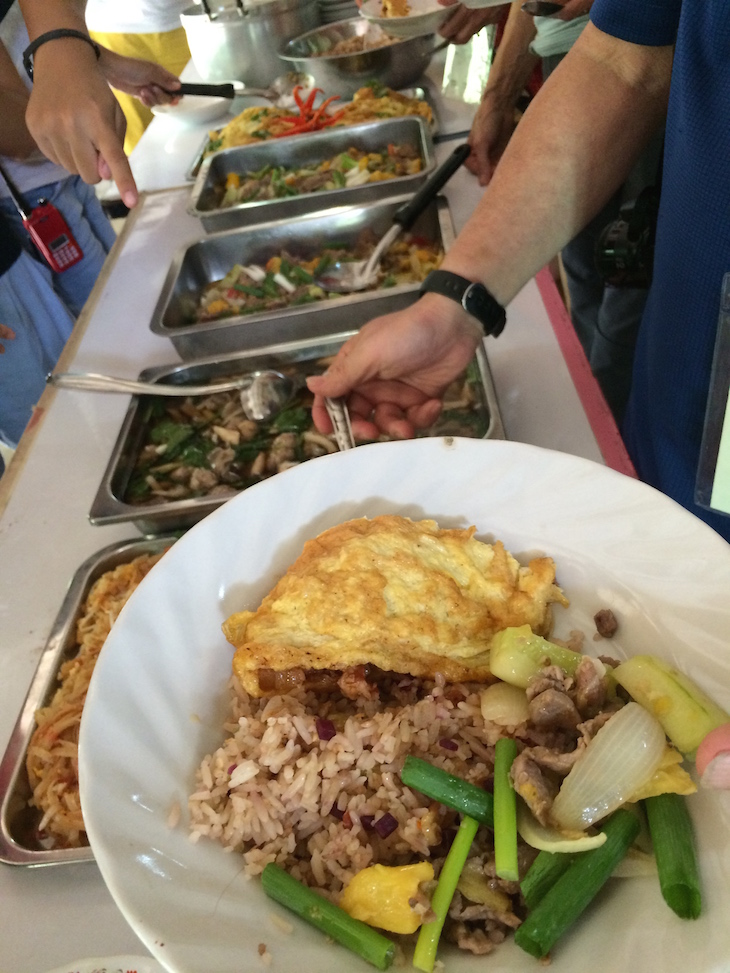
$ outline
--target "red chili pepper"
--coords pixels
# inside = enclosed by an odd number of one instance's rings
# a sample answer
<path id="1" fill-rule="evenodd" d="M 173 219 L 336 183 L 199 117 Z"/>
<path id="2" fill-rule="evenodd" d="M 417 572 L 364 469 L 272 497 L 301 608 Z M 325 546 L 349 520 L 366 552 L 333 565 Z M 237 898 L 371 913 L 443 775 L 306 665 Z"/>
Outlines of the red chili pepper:
<path id="1" fill-rule="evenodd" d="M 323 89 L 319 88 L 314 88 L 308 97 L 304 105 L 304 110 L 308 113 L 312 111 L 315 99 L 317 94 L 320 93 L 324 94 Z"/>
<path id="2" fill-rule="evenodd" d="M 312 122 L 318 122 L 321 117 L 325 115 L 327 107 L 335 100 L 339 100 L 340 96 L 331 96 L 325 100 L 314 113 L 312 117 Z"/>
<path id="3" fill-rule="evenodd" d="M 301 98 L 300 94 L 304 89 L 302 85 L 296 85 L 293 91 L 293 96 L 298 109 L 302 112 L 304 103 Z"/>

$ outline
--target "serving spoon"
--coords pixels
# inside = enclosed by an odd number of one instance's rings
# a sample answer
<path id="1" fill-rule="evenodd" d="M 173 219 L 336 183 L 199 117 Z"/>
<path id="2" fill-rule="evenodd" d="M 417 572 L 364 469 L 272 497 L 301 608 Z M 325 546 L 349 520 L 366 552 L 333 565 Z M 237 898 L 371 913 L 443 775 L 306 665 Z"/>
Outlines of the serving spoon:
<path id="1" fill-rule="evenodd" d="M 393 225 L 381 239 L 367 260 L 338 261 L 326 268 L 314 282 L 326 290 L 337 293 L 350 293 L 365 289 L 373 285 L 376 279 L 378 268 L 383 255 L 402 232 L 411 228 L 417 219 L 470 154 L 471 148 L 467 142 L 458 146 L 447 159 L 435 171 L 411 199 L 397 210 L 393 216 Z"/>
<path id="2" fill-rule="evenodd" d="M 179 397 L 206 395 L 238 390 L 242 408 L 247 420 L 264 421 L 278 414 L 291 400 L 296 387 L 294 380 L 274 369 L 254 371 L 238 378 L 204 385 L 174 385 L 119 378 L 98 373 L 50 373 L 46 379 L 47 383 L 57 388 L 87 391 Z M 348 410 L 344 399 L 325 398 L 325 405 L 332 424 L 336 442 L 341 451 L 355 446 Z"/>
<path id="3" fill-rule="evenodd" d="M 47 376 L 47 383 L 58 388 L 102 392 L 179 397 L 202 395 L 210 395 L 227 391 L 239 390 L 241 405 L 246 418 L 256 421 L 263 421 L 272 417 L 282 410 L 291 399 L 294 391 L 294 381 L 276 370 L 261 370 L 252 372 L 238 378 L 204 385 L 177 385 L 126 379 L 95 373 L 52 373 Z"/>
<path id="4" fill-rule="evenodd" d="M 315 87 L 314 77 L 305 72 L 290 72 L 277 78 L 266 88 L 249 87 L 238 81 L 215 83 L 182 82 L 176 91 L 165 89 L 168 94 L 173 95 L 211 96 L 232 99 L 238 97 L 260 97 L 271 101 L 275 107 L 288 108 L 295 107 L 294 88 L 299 86 L 306 90 Z"/>

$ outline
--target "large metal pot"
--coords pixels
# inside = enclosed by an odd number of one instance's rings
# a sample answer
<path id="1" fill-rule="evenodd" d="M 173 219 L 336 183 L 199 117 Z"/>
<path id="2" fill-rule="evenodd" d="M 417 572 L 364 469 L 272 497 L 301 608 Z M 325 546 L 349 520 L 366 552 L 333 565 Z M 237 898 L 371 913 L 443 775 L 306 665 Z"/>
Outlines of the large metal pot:
<path id="1" fill-rule="evenodd" d="M 280 57 L 286 64 L 286 70 L 303 71 L 313 76 L 318 86 L 329 94 L 338 94 L 344 98 L 350 97 L 361 87 L 374 79 L 393 89 L 407 88 L 421 79 L 435 51 L 447 44 L 435 35 L 421 35 L 402 40 L 398 39 L 385 46 L 374 47 L 353 53 L 333 55 L 329 53 L 338 43 L 360 38 L 370 41 L 383 37 L 383 33 L 378 26 L 370 24 L 361 16 L 308 31 L 284 44 L 280 50 Z"/>
<path id="2" fill-rule="evenodd" d="M 282 73 L 282 64 L 278 57 L 278 51 L 283 41 L 316 27 L 321 22 L 318 0 L 261 0 L 236 7 L 220 7 L 210 4 L 212 11 L 210 17 L 202 6 L 195 5 L 185 9 L 179 17 L 185 29 L 193 64 L 204 81 L 239 80 L 252 87 L 265 87 Z"/>

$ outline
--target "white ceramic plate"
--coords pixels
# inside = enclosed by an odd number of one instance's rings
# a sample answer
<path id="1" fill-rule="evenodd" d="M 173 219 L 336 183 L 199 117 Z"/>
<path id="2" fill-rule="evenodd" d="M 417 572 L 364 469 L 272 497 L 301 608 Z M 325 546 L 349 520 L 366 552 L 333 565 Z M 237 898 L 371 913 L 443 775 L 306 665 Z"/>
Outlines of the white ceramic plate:
<path id="1" fill-rule="evenodd" d="M 164 969 L 157 961 L 150 957 L 122 955 L 104 957 L 95 957 L 76 960 L 56 968 L 48 973 L 164 973 Z"/>
<path id="2" fill-rule="evenodd" d="M 151 108 L 152 113 L 158 117 L 163 117 L 181 124 L 199 124 L 219 119 L 229 112 L 232 104 L 231 99 L 208 96 L 194 96 L 188 95 L 182 97 L 176 105 L 171 104 L 155 106 Z"/>
<path id="3" fill-rule="evenodd" d="M 256 880 L 245 879 L 239 859 L 210 842 L 189 843 L 184 818 L 175 830 L 167 826 L 169 809 L 178 801 L 184 806 L 200 759 L 221 741 L 232 650 L 221 635 L 220 624 L 235 609 L 254 608 L 299 553 L 305 540 L 346 519 L 396 512 L 416 519 L 431 517 L 444 527 L 476 525 L 481 539 L 500 538 L 519 558 L 541 550 L 555 557 L 559 581 L 571 600 L 570 610 L 556 610 L 556 636 L 577 628 L 593 633 L 592 616 L 598 608 L 612 607 L 621 623 L 618 637 L 595 648 L 617 657 L 650 651 L 690 672 L 720 703 L 730 708 L 730 546 L 708 527 L 652 488 L 587 460 L 515 442 L 423 439 L 371 445 L 305 463 L 247 490 L 189 530 L 151 571 L 123 610 L 96 665 L 81 727 L 80 756 L 81 799 L 92 848 L 113 897 L 150 952 L 173 973 L 237 973 L 261 968 L 257 945 L 266 943 L 277 973 L 363 971 L 372 969 L 267 899 Z M 553 973 L 584 973 L 587 960 L 592 973 L 720 973 L 728 970 L 730 943 L 730 795 L 702 792 L 689 799 L 699 838 L 704 897 L 704 914 L 695 922 L 682 922 L 664 906 L 655 879 L 614 880 L 582 920 L 553 951 Z M 491 973 L 538 970 L 538 964 L 508 941 L 487 960 Z M 484 958 L 444 951 L 448 973 L 481 973 Z M 286 936 L 271 920 L 272 913 L 288 917 L 296 932 Z"/>
<path id="4" fill-rule="evenodd" d="M 409 0 L 410 11 L 408 15 L 403 17 L 382 17 L 382 0 L 364 0 L 360 9 L 360 15 L 369 21 L 378 25 L 387 33 L 394 37 L 405 38 L 437 32 L 441 25 L 453 12 L 454 8 L 440 5 L 436 0 Z"/>

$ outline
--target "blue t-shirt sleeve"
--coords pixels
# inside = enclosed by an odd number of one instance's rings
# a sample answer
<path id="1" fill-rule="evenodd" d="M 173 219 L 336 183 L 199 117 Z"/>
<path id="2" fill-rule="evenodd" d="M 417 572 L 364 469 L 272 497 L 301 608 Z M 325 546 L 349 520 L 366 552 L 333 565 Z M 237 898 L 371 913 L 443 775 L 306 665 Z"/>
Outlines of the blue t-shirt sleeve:
<path id="1" fill-rule="evenodd" d="M 611 35 L 632 43 L 650 46 L 674 45 L 676 38 L 682 4 L 683 0 L 594 0 L 590 15 L 591 20 L 600 30 Z"/>

